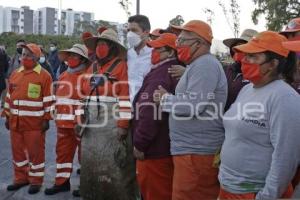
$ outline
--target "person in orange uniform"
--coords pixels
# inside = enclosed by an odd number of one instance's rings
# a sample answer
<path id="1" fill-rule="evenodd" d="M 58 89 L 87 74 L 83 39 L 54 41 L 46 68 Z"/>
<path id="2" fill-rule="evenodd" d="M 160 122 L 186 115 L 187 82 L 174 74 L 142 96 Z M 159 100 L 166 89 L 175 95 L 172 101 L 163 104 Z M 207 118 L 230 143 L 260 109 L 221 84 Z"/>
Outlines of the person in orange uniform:
<path id="1" fill-rule="evenodd" d="M 80 86 L 79 81 L 81 76 L 85 73 L 87 68 L 91 63 L 88 57 L 88 49 L 84 45 L 76 44 L 70 49 L 59 51 L 59 56 L 62 61 L 66 61 L 68 64 L 68 68 L 60 77 L 56 86 L 55 120 L 57 128 L 56 161 L 57 165 L 56 168 L 57 172 L 54 186 L 45 190 L 45 195 L 53 195 L 57 193 L 70 190 L 70 178 L 73 167 L 73 159 L 77 148 L 80 144 L 80 139 L 76 136 L 75 129 L 77 122 L 76 116 L 80 116 L 83 112 L 80 105 L 82 104 L 80 101 L 81 97 L 79 92 Z"/>
<path id="2" fill-rule="evenodd" d="M 14 183 L 7 187 L 7 191 L 15 191 L 26 185 L 30 184 L 28 192 L 30 194 L 34 194 L 40 191 L 41 186 L 43 182 L 45 163 L 45 133 L 49 128 L 49 121 L 51 118 L 50 112 L 52 108 L 54 97 L 51 93 L 52 80 L 51 75 L 38 64 L 39 59 L 41 55 L 41 51 L 37 44 L 30 43 L 26 45 L 22 45 L 23 49 L 21 60 L 21 67 L 15 70 L 9 79 L 9 87 L 6 99 L 4 113 L 6 116 L 6 128 L 10 130 L 14 168 Z"/>
<path id="3" fill-rule="evenodd" d="M 91 37 L 85 40 L 84 42 L 87 48 L 95 50 L 97 59 L 91 66 L 88 70 L 86 74 L 95 74 L 102 75 L 107 72 L 112 65 L 116 65 L 115 66 L 110 73 L 110 78 L 114 79 L 114 81 L 107 81 L 103 87 L 97 87 L 98 93 L 101 97 L 102 95 L 104 100 L 106 97 L 115 97 L 119 99 L 119 112 L 120 118 L 118 121 L 118 136 L 120 140 L 126 138 L 128 131 L 129 124 L 129 120 L 131 117 L 131 107 L 129 99 L 128 79 L 127 72 L 127 65 L 124 57 L 126 54 L 126 50 L 124 46 L 118 41 L 118 37 L 116 32 L 111 29 L 107 29 L 102 32 L 99 36 Z M 82 90 L 84 95 L 89 96 L 92 89 L 90 83 L 90 79 L 86 79 L 86 80 L 82 82 Z M 95 97 L 96 91 L 90 96 Z"/>

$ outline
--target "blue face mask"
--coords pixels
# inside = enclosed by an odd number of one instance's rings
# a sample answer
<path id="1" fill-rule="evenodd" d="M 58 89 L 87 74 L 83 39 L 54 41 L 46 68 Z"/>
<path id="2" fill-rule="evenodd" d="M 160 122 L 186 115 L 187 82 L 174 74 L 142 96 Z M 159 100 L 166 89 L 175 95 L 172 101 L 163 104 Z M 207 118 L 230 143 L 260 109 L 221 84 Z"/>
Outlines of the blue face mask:
<path id="1" fill-rule="evenodd" d="M 45 61 L 45 57 L 40 57 L 39 61 L 40 63 L 44 63 Z"/>

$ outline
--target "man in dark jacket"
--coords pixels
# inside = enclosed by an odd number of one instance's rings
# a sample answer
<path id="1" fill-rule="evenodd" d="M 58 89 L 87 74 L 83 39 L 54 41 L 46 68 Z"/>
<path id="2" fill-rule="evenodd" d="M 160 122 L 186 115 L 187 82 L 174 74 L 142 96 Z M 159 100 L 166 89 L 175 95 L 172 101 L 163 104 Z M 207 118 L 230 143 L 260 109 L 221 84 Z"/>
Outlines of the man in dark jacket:
<path id="1" fill-rule="evenodd" d="M 5 47 L 0 47 L 0 97 L 2 97 L 2 93 L 5 89 L 6 87 L 6 83 L 5 79 L 7 70 L 8 70 L 9 64 L 9 58 L 7 54 L 6 55 Z M 1 107 L 3 107 L 4 103 L 4 98 L 1 98 Z"/>
<path id="2" fill-rule="evenodd" d="M 55 74 L 56 74 L 59 67 L 61 63 L 58 57 L 58 53 L 57 44 L 56 42 L 51 42 L 50 45 L 50 50 L 48 58 L 48 63 L 49 61 L 51 68 L 52 66 L 52 70 L 55 76 Z"/>
<path id="3" fill-rule="evenodd" d="M 20 60 L 23 48 L 21 46 L 26 44 L 25 40 L 21 39 L 17 41 L 16 46 L 16 52 L 12 59 L 11 60 L 9 64 L 9 67 L 7 71 L 6 78 L 7 79 L 9 78 L 12 72 L 16 69 L 20 67 Z"/>

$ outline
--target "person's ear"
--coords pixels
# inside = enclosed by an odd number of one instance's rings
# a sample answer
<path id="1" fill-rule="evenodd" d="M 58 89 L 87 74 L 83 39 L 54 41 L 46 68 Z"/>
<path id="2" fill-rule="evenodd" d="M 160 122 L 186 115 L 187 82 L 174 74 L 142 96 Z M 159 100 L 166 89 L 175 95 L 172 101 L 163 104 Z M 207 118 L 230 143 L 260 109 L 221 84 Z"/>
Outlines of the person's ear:
<path id="1" fill-rule="evenodd" d="M 279 64 L 279 60 L 278 59 L 274 59 L 271 61 L 272 67 L 272 68 L 276 68 L 276 70 Z"/>
<path id="2" fill-rule="evenodd" d="M 169 58 L 176 56 L 175 55 L 175 50 L 171 49 L 173 50 L 169 51 L 168 59 Z"/>
<path id="3" fill-rule="evenodd" d="M 202 48 L 200 47 L 204 45 L 203 44 L 201 41 L 198 40 L 194 43 L 196 43 L 196 47 L 198 48 Z"/>
<path id="4" fill-rule="evenodd" d="M 268 68 L 266 70 L 265 74 L 272 72 L 270 73 L 275 74 L 276 74 L 278 65 L 279 65 L 279 61 L 277 59 L 273 59 L 268 63 L 266 64 L 269 64 Z"/>
<path id="5" fill-rule="evenodd" d="M 150 35 L 150 31 L 145 31 L 142 33 L 142 37 L 140 38 L 145 39 L 149 39 Z"/>

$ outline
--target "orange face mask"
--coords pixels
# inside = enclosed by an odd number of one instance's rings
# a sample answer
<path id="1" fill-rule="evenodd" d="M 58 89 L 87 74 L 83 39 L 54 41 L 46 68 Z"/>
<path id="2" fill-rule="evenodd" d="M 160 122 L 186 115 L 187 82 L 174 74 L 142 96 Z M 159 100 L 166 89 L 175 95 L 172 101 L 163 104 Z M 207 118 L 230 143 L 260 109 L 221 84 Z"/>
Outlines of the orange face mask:
<path id="1" fill-rule="evenodd" d="M 260 65 L 246 62 L 244 61 L 242 61 L 242 65 L 241 68 L 244 79 L 248 80 L 254 84 L 258 83 L 262 78 L 262 76 L 260 72 Z"/>
<path id="2" fill-rule="evenodd" d="M 152 50 L 151 59 L 151 63 L 154 65 L 160 62 L 160 52 L 159 52 L 154 49 Z"/>
<path id="3" fill-rule="evenodd" d="M 180 46 L 175 49 L 177 49 L 178 57 L 179 60 L 184 63 L 188 63 L 189 59 L 190 60 L 192 56 L 191 51 L 191 47 L 189 46 Z"/>
<path id="4" fill-rule="evenodd" d="M 22 58 L 21 63 L 24 67 L 25 69 L 30 70 L 28 69 L 33 69 L 35 67 L 36 63 L 32 58 Z"/>
<path id="5" fill-rule="evenodd" d="M 241 62 L 244 57 L 245 57 L 245 54 L 240 52 L 235 52 L 233 58 L 233 60 L 237 62 Z"/>
<path id="6" fill-rule="evenodd" d="M 107 44 L 99 44 L 96 48 L 96 54 L 98 58 L 102 59 L 108 56 L 109 52 L 109 48 Z"/>
<path id="7" fill-rule="evenodd" d="M 67 59 L 68 65 L 70 68 L 77 68 L 75 67 L 79 66 L 80 62 L 80 59 L 77 57 L 70 57 Z"/>

